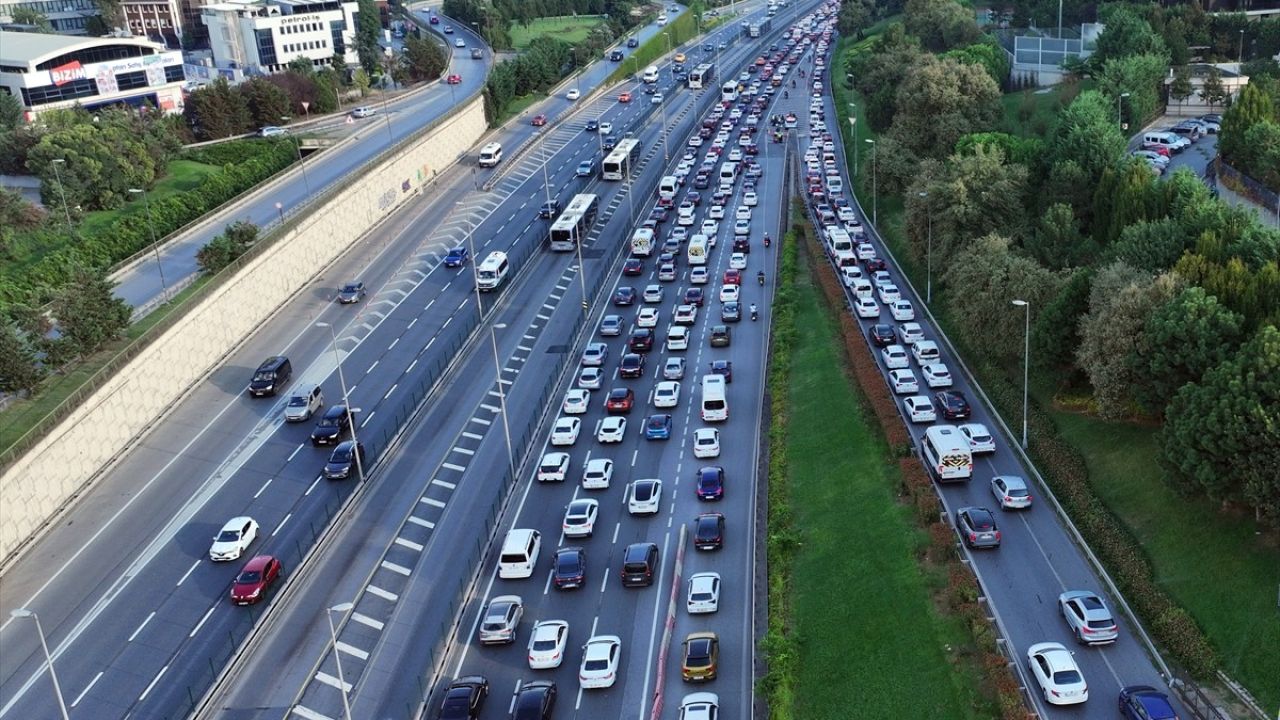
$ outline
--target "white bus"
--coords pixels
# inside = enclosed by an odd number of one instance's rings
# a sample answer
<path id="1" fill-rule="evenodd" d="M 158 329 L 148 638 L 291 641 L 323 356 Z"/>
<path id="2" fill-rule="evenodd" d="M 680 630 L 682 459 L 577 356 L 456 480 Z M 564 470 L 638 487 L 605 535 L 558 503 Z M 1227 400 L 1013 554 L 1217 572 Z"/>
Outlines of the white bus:
<path id="1" fill-rule="evenodd" d="M 505 280 L 510 268 L 509 262 L 506 253 L 499 251 L 494 251 L 489 254 L 479 266 L 476 271 L 478 289 L 483 292 L 497 289 Z"/>
<path id="2" fill-rule="evenodd" d="M 738 99 L 739 89 L 739 83 L 735 80 L 731 80 L 724 83 L 721 90 L 721 95 L 722 101 L 729 102 L 734 102 Z"/>
<path id="3" fill-rule="evenodd" d="M 557 252 L 569 252 L 575 250 L 582 241 L 586 239 L 597 218 L 599 199 L 596 194 L 578 194 L 573 197 L 566 208 L 550 229 L 549 236 L 551 250 Z"/>
<path id="4" fill-rule="evenodd" d="M 687 260 L 690 265 L 705 265 L 707 262 L 708 240 L 707 236 L 702 234 L 695 234 L 689 240 L 687 251 Z"/>
<path id="5" fill-rule="evenodd" d="M 626 178 L 635 164 L 639 159 L 641 148 L 638 138 L 628 138 L 620 141 L 604 160 L 601 166 L 601 176 L 604 181 L 620 181 Z"/>
<path id="6" fill-rule="evenodd" d="M 927 429 L 921 440 L 921 454 L 926 465 L 938 482 L 967 481 L 973 476 L 973 459 L 969 442 L 957 427 L 949 425 L 937 425 Z"/>
<path id="7" fill-rule="evenodd" d="M 690 89 L 701 89 L 711 84 L 714 80 L 714 65 L 710 63 L 705 63 L 697 66 L 688 76 L 687 84 Z"/>

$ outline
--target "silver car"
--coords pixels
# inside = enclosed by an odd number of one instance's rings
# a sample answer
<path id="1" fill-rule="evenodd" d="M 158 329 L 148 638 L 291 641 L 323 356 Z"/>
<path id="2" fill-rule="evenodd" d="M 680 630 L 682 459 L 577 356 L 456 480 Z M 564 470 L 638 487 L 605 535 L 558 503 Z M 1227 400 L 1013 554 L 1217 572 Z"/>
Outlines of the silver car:
<path id="1" fill-rule="evenodd" d="M 1068 591 L 1059 595 L 1059 605 L 1061 613 L 1078 642 L 1085 644 L 1099 644 L 1116 642 L 1118 635 L 1118 626 L 1102 598 L 1091 591 Z"/>
<path id="2" fill-rule="evenodd" d="M 291 396 L 284 410 L 284 417 L 287 422 L 305 422 L 317 411 L 324 407 L 324 398 L 320 386 L 316 385 L 309 390 Z"/>
<path id="3" fill-rule="evenodd" d="M 663 378 L 667 380 L 679 380 L 683 378 L 685 370 L 685 362 L 684 358 L 675 357 L 668 358 L 663 368 Z"/>
<path id="4" fill-rule="evenodd" d="M 956 527 L 967 546 L 972 549 L 985 548 L 999 548 L 1001 535 L 995 520 L 994 514 L 986 508 L 974 507 L 965 507 L 957 510 L 955 518 Z"/>
<path id="5" fill-rule="evenodd" d="M 514 595 L 506 595 L 493 598 L 489 603 L 482 617 L 479 632 L 479 641 L 483 644 L 513 643 L 515 637 L 515 633 L 523 614 L 523 602 L 521 597 Z"/>

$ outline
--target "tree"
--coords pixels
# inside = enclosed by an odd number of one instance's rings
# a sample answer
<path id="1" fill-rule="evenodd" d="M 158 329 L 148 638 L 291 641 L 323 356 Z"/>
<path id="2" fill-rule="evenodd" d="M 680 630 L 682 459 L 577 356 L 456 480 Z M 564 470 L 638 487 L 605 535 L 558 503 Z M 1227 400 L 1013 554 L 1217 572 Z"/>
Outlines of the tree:
<path id="1" fill-rule="evenodd" d="M 98 15 L 102 24 L 108 31 L 118 28 L 124 28 L 128 26 L 124 21 L 122 0 L 91 0 L 98 11 Z"/>
<path id="2" fill-rule="evenodd" d="M 1144 54 L 1133 54 L 1107 60 L 1102 64 L 1098 79 L 1099 90 L 1112 98 L 1119 98 L 1125 93 L 1129 94 L 1122 107 L 1127 118 L 1140 126 L 1156 115 L 1160 108 L 1160 89 L 1168 63 L 1163 55 L 1148 53 Z"/>
<path id="3" fill-rule="evenodd" d="M 1137 54 L 1151 54 L 1167 56 L 1167 50 L 1161 37 L 1151 28 L 1150 24 L 1128 7 L 1116 5 L 1104 17 L 1105 28 L 1098 38 L 1094 57 L 1100 62 Z"/>
<path id="4" fill-rule="evenodd" d="M 64 193 L 67 205 L 92 210 L 118 207 L 128 199 L 128 188 L 150 188 L 157 176 L 156 161 L 138 135 L 121 126 L 86 123 L 53 129 L 45 134 L 28 155 L 28 169 L 42 179 L 41 194 L 47 206 L 61 205 Z M 55 171 L 54 159 L 65 160 L 60 169 Z"/>
<path id="5" fill-rule="evenodd" d="M 215 274 L 228 266 L 251 248 L 258 241 L 258 227 L 247 221 L 238 221 L 227 226 L 222 233 L 214 238 L 197 252 L 197 261 L 202 270 L 209 274 Z"/>
<path id="6" fill-rule="evenodd" d="M 377 74 L 382 53 L 379 38 L 381 31 L 381 21 L 379 11 L 375 0 L 358 0 L 356 43 L 359 60 L 362 68 L 371 76 Z"/>
<path id="7" fill-rule="evenodd" d="M 1114 164 L 1124 153 L 1128 140 L 1119 128 L 1114 112 L 1115 102 L 1098 91 L 1084 91 L 1060 114 L 1050 142 L 1055 163 L 1071 161 L 1088 174 L 1087 186 L 1095 186 L 1103 171 Z"/>
<path id="8" fill-rule="evenodd" d="M 891 133 L 900 143 L 921 157 L 944 157 L 953 151 L 958 140 L 964 135 L 993 129 L 1001 114 L 999 87 L 981 66 L 970 65 L 951 59 L 939 60 L 926 56 L 921 63 L 907 74 L 897 93 L 897 107 Z"/>
<path id="9" fill-rule="evenodd" d="M 448 58 L 435 41 L 410 37 L 405 40 L 404 56 L 409 73 L 414 81 L 431 80 L 437 78 L 444 72 L 448 64 Z"/>
<path id="10" fill-rule="evenodd" d="M 1081 319 L 1080 344 L 1076 353 L 1077 364 L 1089 379 L 1100 414 L 1107 418 L 1121 418 L 1130 412 L 1131 392 L 1138 379 L 1128 358 L 1139 343 L 1146 320 L 1157 307 L 1163 305 L 1179 290 L 1177 277 L 1169 274 L 1158 277 L 1138 274 L 1120 262 L 1102 270 L 1095 279 L 1090 294 L 1089 312 Z"/>
<path id="11" fill-rule="evenodd" d="M 0 392 L 13 393 L 33 390 L 43 378 L 45 373 L 43 366 L 39 363 L 36 352 L 26 335 L 12 321 L 0 321 Z"/>
<path id="12" fill-rule="evenodd" d="M 973 154 L 954 155 L 935 173 L 922 173 L 906 194 L 908 237 L 916 257 L 924 257 L 927 225 L 931 210 L 933 226 L 932 258 L 934 267 L 945 267 L 952 257 L 975 239 L 990 234 L 1013 238 L 1022 238 L 1026 223 L 1024 200 L 1028 195 L 1027 168 L 1023 165 L 1006 163 L 1000 149 L 975 146 Z M 927 203 L 919 197 L 919 192 L 927 192 Z"/>
<path id="13" fill-rule="evenodd" d="M 1219 138 L 1219 152 L 1229 160 L 1248 150 L 1245 137 L 1250 128 L 1261 122 L 1274 119 L 1276 115 L 1276 108 L 1268 94 L 1261 88 L 1250 83 L 1243 88 L 1230 108 L 1224 113 L 1221 131 Z"/>
<path id="14" fill-rule="evenodd" d="M 1072 368 L 1076 349 L 1080 346 L 1080 320 L 1087 310 L 1094 272 L 1088 268 L 1079 268 L 1074 271 L 1036 315 L 1032 328 L 1031 342 L 1033 350 L 1032 355 L 1035 364 L 1046 369 Z"/>
<path id="15" fill-rule="evenodd" d="M 1124 229 L 1132 224 L 1159 216 L 1160 191 L 1148 167 L 1140 160 L 1132 159 L 1116 171 L 1106 170 L 1097 188 L 1094 204 L 1094 238 L 1103 247 L 1108 246 L 1119 238 Z"/>
<path id="16" fill-rule="evenodd" d="M 1204 374 L 1232 356 L 1245 338 L 1242 317 L 1223 306 L 1199 287 L 1189 287 L 1157 309 L 1147 320 L 1139 341 L 1132 349 L 1127 359 L 1137 381 L 1133 390 L 1134 397 L 1147 411 L 1156 414 L 1162 413 L 1177 391 L 1186 384 L 1199 381 Z"/>
<path id="17" fill-rule="evenodd" d="M 975 240 L 945 265 L 944 281 L 947 287 L 964 290 L 945 294 L 948 313 L 962 329 L 965 337 L 991 355 L 1006 359 L 1021 357 L 1023 351 L 1024 317 L 1009 306 L 1013 299 L 1022 299 L 1031 303 L 1033 317 L 1057 293 L 1061 278 L 1030 260 L 1014 253 L 1007 238 L 992 234 Z"/>
<path id="18" fill-rule="evenodd" d="M 1160 436 L 1161 458 L 1176 486 L 1198 490 L 1217 501 L 1244 501 L 1262 517 L 1274 524 L 1280 517 L 1280 422 L 1280 329 L 1264 326 L 1229 359 L 1206 373 L 1199 382 L 1189 383 L 1177 391 L 1166 412 L 1166 422 Z"/>
<path id="19" fill-rule="evenodd" d="M 1053 269 L 1087 266 L 1096 258 L 1098 247 L 1093 241 L 1082 234 L 1072 208 L 1065 203 L 1055 203 L 1046 210 L 1033 233 L 1024 244 L 1028 252 L 1046 267 Z"/>
<path id="20" fill-rule="evenodd" d="M 855 88 L 863 95 L 863 113 L 870 127 L 878 133 L 885 133 L 891 126 L 897 109 L 896 94 L 907 74 L 924 61 L 927 55 L 920 47 L 917 39 L 907 34 L 902 24 L 894 22 L 888 25 L 883 32 L 872 41 L 870 47 L 853 52 L 846 64 L 846 73 L 853 76 Z"/>
<path id="21" fill-rule="evenodd" d="M 132 311 L 128 304 L 113 295 L 114 283 L 107 279 L 104 272 L 78 268 L 73 272 L 72 281 L 60 290 L 53 303 L 53 310 L 62 336 L 58 343 L 65 343 L 72 354 L 82 356 L 94 352 L 107 342 L 119 336 L 129 323 Z"/>
<path id="22" fill-rule="evenodd" d="M 998 86 L 1003 86 L 1009 77 L 1011 67 L 1007 55 L 992 36 L 986 36 L 983 40 L 969 45 L 955 48 L 944 53 L 942 57 L 953 58 L 960 62 L 982 66 L 992 78 Z"/>
<path id="23" fill-rule="evenodd" d="M 0 94 L 0 133 L 6 133 L 14 130 L 23 124 L 24 109 L 22 105 L 14 95 L 5 92 Z"/>
<path id="24" fill-rule="evenodd" d="M 1169 97 L 1177 102 L 1181 106 L 1189 98 L 1194 94 L 1194 88 L 1191 81 L 1191 76 L 1189 68 L 1185 65 L 1180 65 L 1174 69 L 1174 75 L 1172 81 L 1169 86 Z"/>
<path id="25" fill-rule="evenodd" d="M 51 23 L 45 15 L 31 8 L 17 6 L 12 9 L 11 13 L 12 22 L 21 25 L 32 25 L 39 33 L 51 34 L 55 32 Z"/>
<path id="26" fill-rule="evenodd" d="M 1173 218 L 1164 217 L 1152 221 L 1142 220 L 1126 227 L 1122 230 L 1118 239 L 1110 249 L 1111 256 L 1135 268 L 1155 273 L 1170 269 L 1192 244 L 1193 239 L 1187 237 L 1180 223 Z"/>
<path id="27" fill-rule="evenodd" d="M 1222 79 L 1221 72 L 1216 66 L 1209 66 L 1199 94 L 1202 99 L 1209 104 L 1211 108 L 1224 104 L 1229 96 Z"/>
<path id="28" fill-rule="evenodd" d="M 1236 154 L 1237 168 L 1280 193 L 1280 123 L 1265 120 L 1254 124 L 1245 132 L 1243 144 Z"/>
<path id="29" fill-rule="evenodd" d="M 253 118 L 244 97 L 229 85 L 225 79 L 220 77 L 212 83 L 191 92 L 186 102 L 184 113 L 196 136 L 204 140 L 219 139 L 248 132 L 253 126 Z"/>
<path id="30" fill-rule="evenodd" d="M 335 52 L 330 61 L 330 67 L 338 80 L 341 87 L 348 87 L 351 83 L 351 73 L 343 53 L 339 53 Z"/>
<path id="31" fill-rule="evenodd" d="M 972 11 L 951 0 L 907 0 L 905 7 L 905 26 L 907 31 L 920 39 L 925 47 L 935 52 L 942 52 L 952 48 L 973 43 L 979 38 L 980 32 L 973 15 Z"/>
<path id="32" fill-rule="evenodd" d="M 257 126 L 277 125 L 282 122 L 281 118 L 291 114 L 291 99 L 283 89 L 262 77 L 251 77 L 235 88 L 242 98 L 249 111 L 253 124 Z"/>

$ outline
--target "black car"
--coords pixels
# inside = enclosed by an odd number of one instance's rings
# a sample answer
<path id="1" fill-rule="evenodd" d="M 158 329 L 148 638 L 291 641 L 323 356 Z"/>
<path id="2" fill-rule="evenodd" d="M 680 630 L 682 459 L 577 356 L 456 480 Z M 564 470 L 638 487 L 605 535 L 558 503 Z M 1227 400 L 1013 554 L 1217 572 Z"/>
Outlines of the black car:
<path id="1" fill-rule="evenodd" d="M 715 360 L 710 363 L 711 373 L 724 376 L 726 384 L 732 383 L 732 361 L 726 360 Z"/>
<path id="2" fill-rule="evenodd" d="M 338 444 L 331 453 L 324 469 L 324 476 L 328 479 L 345 479 L 350 477 L 357 464 L 357 456 L 362 469 L 365 455 L 363 444 L 349 439 Z"/>
<path id="3" fill-rule="evenodd" d="M 365 286 L 363 282 L 352 282 L 344 285 L 338 293 L 337 300 L 340 304 L 351 304 L 359 302 L 359 300 L 365 297 L 366 291 Z"/>
<path id="4" fill-rule="evenodd" d="M 657 545 L 653 543 L 635 543 L 628 546 L 624 553 L 622 572 L 622 583 L 624 587 L 652 586 L 654 576 L 657 571 L 659 563 L 659 553 Z"/>
<path id="5" fill-rule="evenodd" d="M 318 422 L 311 435 L 312 446 L 319 446 L 329 444 L 336 444 L 347 431 L 351 422 L 350 414 L 344 405 L 339 404 L 329 408 Z"/>
<path id="6" fill-rule="evenodd" d="M 702 288 L 693 287 L 686 289 L 684 294 L 683 301 L 686 304 L 694 305 L 698 307 L 702 307 L 704 303 L 704 294 Z"/>
<path id="7" fill-rule="evenodd" d="M 539 218 L 546 219 L 554 219 L 560 210 L 560 206 L 558 200 L 550 200 L 542 204 L 539 211 Z"/>
<path id="8" fill-rule="evenodd" d="M 636 296 L 636 292 L 634 288 L 629 286 L 621 286 L 614 292 L 613 303 L 616 306 L 630 306 L 634 304 Z"/>
<path id="9" fill-rule="evenodd" d="M 585 582 L 585 551 L 580 547 L 567 547 L 556 550 L 553 566 L 553 582 L 558 589 L 569 589 L 581 587 Z"/>
<path id="10" fill-rule="evenodd" d="M 726 302 L 721 307 L 721 318 L 722 322 L 737 322 L 741 320 L 741 304 L 738 302 Z"/>
<path id="11" fill-rule="evenodd" d="M 957 390 L 944 390 L 935 394 L 935 399 L 943 417 L 948 420 L 960 420 L 969 418 L 971 414 L 971 407 L 962 392 Z"/>
<path id="12" fill-rule="evenodd" d="M 469 260 L 469 250 L 464 246 L 451 248 L 444 258 L 443 263 L 446 268 L 457 268 L 466 265 Z"/>
<path id="13" fill-rule="evenodd" d="M 630 37 L 627 41 L 627 48 L 635 48 L 639 46 L 638 38 L 634 37 Z"/>
<path id="14" fill-rule="evenodd" d="M 647 95 L 652 95 L 656 94 L 657 90 L 654 85 L 646 85 L 642 92 Z"/>
<path id="15" fill-rule="evenodd" d="M 715 46 L 710 43 L 704 43 L 701 48 L 703 52 L 712 52 L 715 50 Z"/>
<path id="16" fill-rule="evenodd" d="M 637 328 L 632 333 L 629 339 L 628 346 L 631 352 L 638 353 L 651 352 L 654 341 L 654 336 L 651 328 Z"/>
<path id="17" fill-rule="evenodd" d="M 887 270 L 887 265 L 886 261 L 879 257 L 874 257 L 865 261 L 865 265 L 868 272 L 874 272 L 880 270 Z"/>
<path id="18" fill-rule="evenodd" d="M 645 369 L 645 355 L 634 353 L 629 353 L 624 355 L 621 361 L 619 371 L 620 377 L 627 379 L 633 379 L 642 377 Z"/>
<path id="19" fill-rule="evenodd" d="M 732 249 L 732 252 L 750 253 L 750 245 L 748 237 L 739 235 L 734 238 Z"/>
<path id="20" fill-rule="evenodd" d="M 589 132 L 598 132 L 600 123 L 597 119 L 589 119 L 586 123 L 585 130 Z"/>
<path id="21" fill-rule="evenodd" d="M 657 223 L 665 222 L 669 216 L 669 209 L 660 206 L 656 206 L 651 211 L 649 215 L 649 219 Z"/>
<path id="22" fill-rule="evenodd" d="M 602 141 L 602 146 L 605 151 L 613 150 L 617 144 L 618 140 L 616 136 L 612 134 L 609 134 L 604 137 Z"/>
<path id="23" fill-rule="evenodd" d="M 704 513 L 696 517 L 694 523 L 694 545 L 699 550 L 717 550 L 722 548 L 725 525 L 724 515 L 720 513 Z"/>
<path id="24" fill-rule="evenodd" d="M 624 58 L 624 53 L 620 50 L 615 49 L 610 52 L 609 56 L 609 60 L 613 62 L 621 62 Z"/>
<path id="25" fill-rule="evenodd" d="M 868 331 L 868 337 L 873 346 L 878 347 L 885 347 L 892 344 L 896 341 L 894 327 L 889 324 L 884 324 L 874 324 Z"/>
<path id="26" fill-rule="evenodd" d="M 474 720 L 478 717 L 489 692 L 489 682 L 484 676 L 467 676 L 456 679 L 446 690 L 439 714 L 437 716 L 438 720 Z"/>
<path id="27" fill-rule="evenodd" d="M 719 500 L 723 498 L 725 473 L 723 467 L 717 466 L 707 466 L 700 469 L 697 474 L 696 496 L 701 500 Z"/>
<path id="28" fill-rule="evenodd" d="M 725 325 L 714 325 L 711 329 L 709 340 L 711 347 L 729 347 L 731 339 L 729 328 Z"/>
<path id="29" fill-rule="evenodd" d="M 556 701 L 557 687 L 554 681 L 536 681 L 523 684 L 517 692 L 512 713 L 511 720 L 549 720 Z"/>

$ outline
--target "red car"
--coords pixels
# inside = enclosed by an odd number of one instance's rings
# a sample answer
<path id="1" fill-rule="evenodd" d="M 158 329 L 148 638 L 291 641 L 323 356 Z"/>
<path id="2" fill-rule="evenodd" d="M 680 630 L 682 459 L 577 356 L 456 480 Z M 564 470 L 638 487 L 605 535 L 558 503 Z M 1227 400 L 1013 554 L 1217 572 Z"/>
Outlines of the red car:
<path id="1" fill-rule="evenodd" d="M 452 85 L 456 85 L 461 83 L 462 81 L 461 75 L 457 74 L 452 74 L 447 77 L 446 83 Z"/>
<path id="2" fill-rule="evenodd" d="M 618 97 L 618 101 L 621 103 L 630 103 L 632 99 L 632 95 L 631 92 L 622 92 Z"/>
<path id="3" fill-rule="evenodd" d="M 644 268 L 643 262 L 638 258 L 628 258 L 624 263 L 622 274 L 628 276 L 637 276 L 643 274 Z"/>
<path id="4" fill-rule="evenodd" d="M 250 605 L 259 602 L 273 583 L 277 580 L 282 572 L 281 563 L 276 557 L 265 555 L 261 555 L 253 558 L 245 565 L 242 571 L 236 578 L 230 592 L 231 601 L 238 605 Z"/>
<path id="5" fill-rule="evenodd" d="M 438 16 L 432 15 L 429 20 L 430 25 L 438 25 L 440 21 Z"/>
<path id="6" fill-rule="evenodd" d="M 737 269 L 729 269 L 724 272 L 723 281 L 723 285 L 741 285 L 741 271 Z"/>
<path id="7" fill-rule="evenodd" d="M 543 126 L 547 124 L 547 119 L 546 115 L 542 114 L 538 114 L 532 118 L 531 123 L 534 126 Z"/>
<path id="8" fill-rule="evenodd" d="M 606 412 L 611 414 L 620 413 L 629 413 L 632 409 L 634 402 L 634 391 L 630 388 L 616 388 L 611 390 L 606 402 Z"/>

